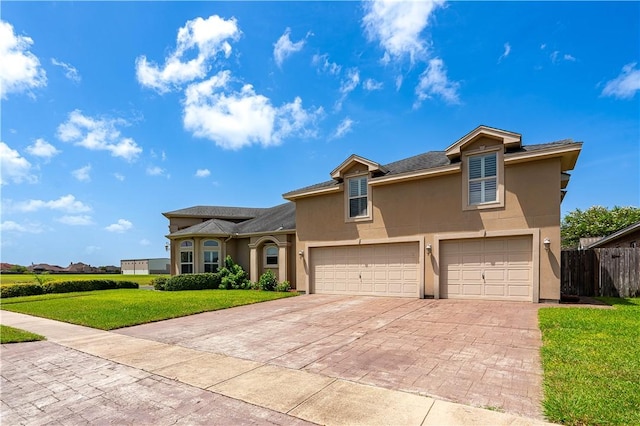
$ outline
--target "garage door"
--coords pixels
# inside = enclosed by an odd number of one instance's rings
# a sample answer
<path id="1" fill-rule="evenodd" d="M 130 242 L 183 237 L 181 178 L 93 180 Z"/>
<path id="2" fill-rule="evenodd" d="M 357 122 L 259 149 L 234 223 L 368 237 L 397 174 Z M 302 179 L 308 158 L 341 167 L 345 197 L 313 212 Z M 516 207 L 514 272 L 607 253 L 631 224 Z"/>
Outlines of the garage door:
<path id="1" fill-rule="evenodd" d="M 441 243 L 440 265 L 441 269 L 440 296 L 446 298 L 509 300 L 532 301 L 533 283 L 532 236 L 522 236 L 520 237 L 472 239 L 446 241 Z"/>
<path id="2" fill-rule="evenodd" d="M 418 291 L 419 279 L 419 246 L 417 242 L 412 243 L 384 244 L 311 248 L 310 255 L 312 268 L 311 275 L 311 292 L 325 294 L 376 295 L 384 296 L 419 297 Z"/>

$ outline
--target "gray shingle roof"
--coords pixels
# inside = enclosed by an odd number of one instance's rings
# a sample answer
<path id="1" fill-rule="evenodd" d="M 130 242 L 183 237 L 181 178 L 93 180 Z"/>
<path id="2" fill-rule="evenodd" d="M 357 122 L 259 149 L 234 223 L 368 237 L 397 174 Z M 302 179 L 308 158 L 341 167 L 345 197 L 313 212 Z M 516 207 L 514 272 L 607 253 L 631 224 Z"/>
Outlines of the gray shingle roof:
<path id="1" fill-rule="evenodd" d="M 192 217 L 215 218 L 222 219 L 251 219 L 256 217 L 266 209 L 262 208 L 233 207 L 217 206 L 194 206 L 187 208 L 164 213 L 162 214 L 166 217 L 185 216 Z"/>
<path id="2" fill-rule="evenodd" d="M 295 230 L 295 203 L 288 202 L 271 208 L 260 208 L 257 216 L 252 219 L 237 223 L 216 218 L 205 221 L 180 230 L 170 234 L 170 237 L 176 237 L 192 235 L 230 236 L 236 234 L 247 234 L 280 231 L 281 230 Z M 198 211 L 203 212 L 203 206 L 198 206 Z M 219 207 L 213 207 L 210 211 L 214 212 Z M 177 212 L 185 211 L 190 209 L 182 209 Z M 229 218 L 233 220 L 237 218 Z"/>
<path id="3" fill-rule="evenodd" d="M 390 171 L 384 175 L 386 176 L 429 169 L 453 164 L 446 155 L 444 151 L 431 151 L 425 153 L 390 163 L 383 166 Z M 505 155 L 507 157 L 511 154 L 541 150 L 557 146 L 574 144 L 577 143 L 570 139 L 563 140 L 547 143 L 524 146 L 517 150 L 507 152 Z M 335 179 L 323 182 L 298 189 L 284 194 L 285 197 L 290 194 L 318 189 L 328 188 L 340 184 Z"/>

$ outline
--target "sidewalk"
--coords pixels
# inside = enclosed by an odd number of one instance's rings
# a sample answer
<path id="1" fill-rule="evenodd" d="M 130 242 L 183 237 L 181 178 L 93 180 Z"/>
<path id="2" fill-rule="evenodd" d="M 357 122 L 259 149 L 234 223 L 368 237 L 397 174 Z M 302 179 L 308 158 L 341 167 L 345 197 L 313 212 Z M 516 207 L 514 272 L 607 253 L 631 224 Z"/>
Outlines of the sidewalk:
<path id="1" fill-rule="evenodd" d="M 415 425 L 541 425 L 546 423 L 533 419 L 457 404 L 409 393 L 370 386 L 312 373 L 182 347 L 5 311 L 0 311 L 0 323 L 46 336 L 49 342 L 200 389 L 310 422 L 320 424 L 376 425 L 390 424 Z"/>

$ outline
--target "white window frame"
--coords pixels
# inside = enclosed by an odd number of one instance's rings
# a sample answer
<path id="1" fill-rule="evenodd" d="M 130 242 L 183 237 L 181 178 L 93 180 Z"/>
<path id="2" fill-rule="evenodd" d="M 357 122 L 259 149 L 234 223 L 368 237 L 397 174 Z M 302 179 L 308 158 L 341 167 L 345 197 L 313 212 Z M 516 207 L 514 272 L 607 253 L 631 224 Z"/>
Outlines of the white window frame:
<path id="1" fill-rule="evenodd" d="M 202 258 L 203 272 L 216 272 L 220 269 L 221 253 L 221 246 L 219 241 L 215 239 L 207 239 L 202 241 Z M 217 262 L 207 262 L 207 253 L 212 253 L 217 251 Z M 207 265 L 216 265 L 215 271 L 207 271 Z M 214 245 L 206 245 L 210 242 L 216 243 Z"/>
<path id="2" fill-rule="evenodd" d="M 502 149 L 497 149 L 489 149 L 465 153 L 463 160 L 464 161 L 463 168 L 463 210 L 473 210 L 489 208 L 504 207 L 504 163 Z M 471 203 L 471 183 L 481 183 L 481 198 L 480 202 Z M 486 167 L 485 163 L 485 159 L 491 156 L 495 156 L 496 165 L 495 170 L 495 176 L 485 176 Z M 481 158 L 481 176 L 476 178 L 471 178 L 471 168 L 470 166 L 472 159 Z M 491 181 L 495 182 L 495 200 L 486 201 L 485 196 L 486 192 L 485 187 L 486 183 Z"/>
<path id="3" fill-rule="evenodd" d="M 194 248 L 195 248 L 193 240 L 184 240 L 180 242 L 179 249 L 180 274 L 191 274 L 195 273 L 194 266 Z M 183 261 L 183 253 L 189 254 L 190 252 L 189 259 Z M 184 272 L 183 270 L 184 266 L 190 266 L 191 271 Z"/>
<path id="4" fill-rule="evenodd" d="M 370 189 L 368 183 L 368 174 L 361 174 L 348 177 L 345 178 L 345 213 L 346 221 L 349 222 L 367 220 L 371 219 L 371 209 L 372 207 Z M 351 216 L 351 200 L 361 199 L 365 198 L 366 208 L 366 214 Z M 351 184 L 356 181 L 358 182 L 358 194 L 351 196 Z M 363 194 L 361 192 L 363 188 L 367 191 Z M 360 183 L 364 180 L 364 186 Z"/>
<path id="5" fill-rule="evenodd" d="M 279 267 L 279 249 L 277 245 L 273 244 L 268 244 L 263 247 L 264 261 L 264 267 L 267 268 L 275 268 Z M 276 262 L 277 263 L 273 264 L 268 263 L 268 258 L 270 257 L 274 257 L 273 255 L 269 255 L 268 253 L 269 249 L 275 249 L 276 251 L 275 258 Z"/>

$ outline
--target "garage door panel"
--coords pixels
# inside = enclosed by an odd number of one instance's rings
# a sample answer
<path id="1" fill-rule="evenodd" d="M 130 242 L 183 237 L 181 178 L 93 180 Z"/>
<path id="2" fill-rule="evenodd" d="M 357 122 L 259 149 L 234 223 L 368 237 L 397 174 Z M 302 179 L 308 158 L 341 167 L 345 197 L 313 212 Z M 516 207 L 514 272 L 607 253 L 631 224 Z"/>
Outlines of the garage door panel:
<path id="1" fill-rule="evenodd" d="M 520 236 L 518 237 L 483 238 L 467 240 L 442 241 L 440 258 L 441 278 L 440 288 L 442 297 L 465 298 L 479 298 L 513 300 L 532 300 L 533 289 L 532 236 Z"/>
<path id="2" fill-rule="evenodd" d="M 310 252 L 311 266 L 311 291 L 318 293 L 359 294 L 362 295 L 391 295 L 407 297 L 418 297 L 419 279 L 419 243 L 399 243 L 368 245 L 311 248 Z M 332 285 L 328 284 L 329 271 L 343 270 L 346 275 L 346 284 L 340 284 L 341 280 L 336 278 L 332 278 Z"/>

